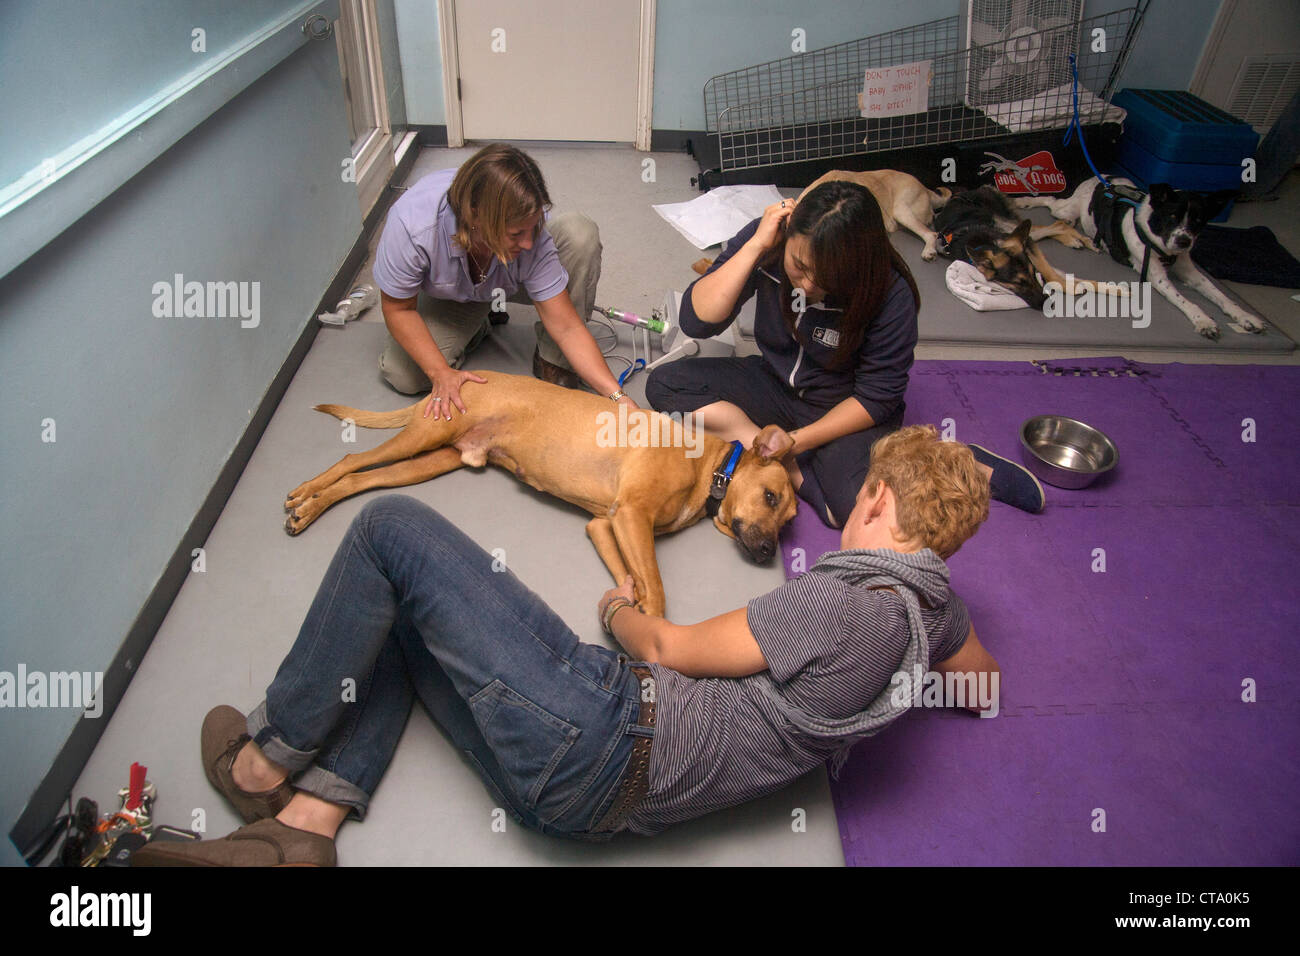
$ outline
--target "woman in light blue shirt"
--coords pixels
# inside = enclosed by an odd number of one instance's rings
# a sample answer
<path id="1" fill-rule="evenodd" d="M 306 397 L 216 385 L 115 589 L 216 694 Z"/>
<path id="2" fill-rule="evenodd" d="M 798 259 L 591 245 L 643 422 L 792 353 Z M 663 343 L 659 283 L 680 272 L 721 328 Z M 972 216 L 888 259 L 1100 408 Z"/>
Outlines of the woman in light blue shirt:
<path id="1" fill-rule="evenodd" d="M 539 378 L 569 387 L 589 386 L 596 392 L 635 407 L 623 394 L 585 323 L 591 312 L 600 271 L 601 246 L 595 222 L 575 212 L 542 223 L 551 202 L 538 165 L 519 148 L 494 143 L 479 151 L 458 169 L 441 170 L 424 177 L 393 205 L 380 240 L 373 269 L 390 338 L 378 361 L 382 375 L 398 391 L 407 395 L 432 390 L 426 411 L 451 419 L 454 410 L 467 410 L 459 391 L 463 382 L 484 380 L 460 368 L 466 355 L 485 338 L 491 323 L 490 316 L 503 315 L 505 301 L 535 304 L 539 316 L 533 372 Z"/>

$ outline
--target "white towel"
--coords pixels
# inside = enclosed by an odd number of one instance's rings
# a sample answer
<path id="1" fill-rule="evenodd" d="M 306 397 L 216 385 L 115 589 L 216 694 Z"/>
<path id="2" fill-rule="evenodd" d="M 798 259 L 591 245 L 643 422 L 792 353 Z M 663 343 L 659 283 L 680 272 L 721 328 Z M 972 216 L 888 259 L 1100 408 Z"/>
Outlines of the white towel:
<path id="1" fill-rule="evenodd" d="M 1030 98 L 998 104 L 984 104 L 977 107 L 994 121 L 1013 132 L 1068 126 L 1073 114 L 1073 84 L 1067 84 L 1043 91 Z M 1123 108 L 1109 105 L 1086 89 L 1079 88 L 1079 120 L 1084 125 L 1105 122 L 1123 122 L 1126 112 Z"/>
<path id="2" fill-rule="evenodd" d="M 993 311 L 1029 308 L 1028 304 L 1018 296 L 999 286 L 990 283 L 974 265 L 965 261 L 953 261 L 946 270 L 945 279 L 949 291 L 976 311 Z"/>

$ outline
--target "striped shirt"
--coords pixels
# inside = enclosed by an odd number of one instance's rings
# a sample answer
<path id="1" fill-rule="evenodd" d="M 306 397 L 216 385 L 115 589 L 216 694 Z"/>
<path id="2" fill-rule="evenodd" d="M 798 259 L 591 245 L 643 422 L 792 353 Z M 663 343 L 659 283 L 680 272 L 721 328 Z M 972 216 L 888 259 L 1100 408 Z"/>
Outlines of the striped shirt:
<path id="1" fill-rule="evenodd" d="M 759 686 L 764 677 L 692 679 L 655 663 L 649 665 L 656 682 L 657 707 L 648 792 L 626 821 L 628 831 L 648 835 L 683 821 L 758 798 L 783 787 L 826 760 L 838 749 L 838 741 L 808 737 L 787 723 Z M 901 664 L 910 638 L 905 606 L 898 594 L 849 584 L 832 575 L 811 571 L 748 603 L 747 620 L 781 694 L 805 710 L 831 719 L 857 715 L 885 689 Z M 954 655 L 964 643 L 971 623 L 964 602 L 953 592 L 942 607 L 921 609 L 932 665 Z"/>

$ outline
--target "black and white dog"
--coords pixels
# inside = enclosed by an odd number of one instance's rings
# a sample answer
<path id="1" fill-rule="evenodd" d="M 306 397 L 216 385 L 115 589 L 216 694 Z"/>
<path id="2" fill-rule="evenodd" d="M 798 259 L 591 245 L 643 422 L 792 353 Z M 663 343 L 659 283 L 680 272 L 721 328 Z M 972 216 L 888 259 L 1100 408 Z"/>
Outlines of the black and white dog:
<path id="1" fill-rule="evenodd" d="M 1188 299 L 1172 284 L 1175 277 L 1213 302 L 1243 330 L 1259 334 L 1267 328 L 1263 320 L 1235 303 L 1195 266 L 1189 253 L 1200 231 L 1236 194 L 1232 191 L 1203 194 L 1174 189 L 1166 184 L 1153 184 L 1148 194 L 1136 189 L 1130 179 L 1112 178 L 1110 191 L 1095 176 L 1081 184 L 1069 198 L 1028 197 L 1015 200 L 1019 208 L 1047 207 L 1055 218 L 1079 223 L 1080 231 L 1105 247 L 1116 261 L 1140 271 L 1164 297 L 1183 312 L 1201 335 L 1214 340 L 1220 336 L 1219 326 L 1203 309 Z"/>

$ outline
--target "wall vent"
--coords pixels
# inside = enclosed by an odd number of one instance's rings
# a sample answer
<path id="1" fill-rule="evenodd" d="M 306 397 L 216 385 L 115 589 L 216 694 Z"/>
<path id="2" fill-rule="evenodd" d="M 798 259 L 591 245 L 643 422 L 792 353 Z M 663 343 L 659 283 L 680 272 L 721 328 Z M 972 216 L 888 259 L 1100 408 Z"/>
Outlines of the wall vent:
<path id="1" fill-rule="evenodd" d="M 1266 134 L 1300 86 L 1300 55 L 1287 53 L 1249 56 L 1243 58 L 1231 88 L 1226 108 L 1233 115 L 1253 125 L 1260 134 Z"/>

